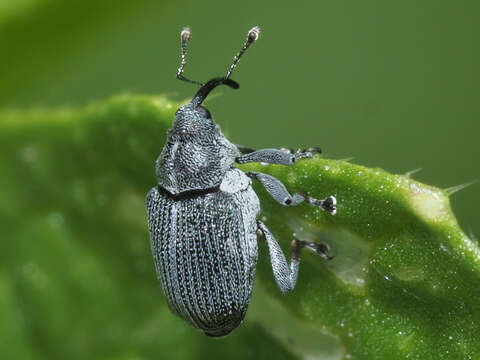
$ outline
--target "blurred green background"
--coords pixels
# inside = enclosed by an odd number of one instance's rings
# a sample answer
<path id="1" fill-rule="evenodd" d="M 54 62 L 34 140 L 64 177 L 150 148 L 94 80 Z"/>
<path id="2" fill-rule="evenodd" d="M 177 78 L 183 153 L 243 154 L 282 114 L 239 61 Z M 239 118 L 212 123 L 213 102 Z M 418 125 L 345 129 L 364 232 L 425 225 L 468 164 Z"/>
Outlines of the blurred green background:
<path id="1" fill-rule="evenodd" d="M 244 58 L 234 77 L 241 85 L 241 91 L 234 93 L 222 88 L 224 95 L 209 102 L 208 106 L 216 120 L 233 141 L 254 147 L 318 145 L 331 157 L 355 157 L 356 162 L 401 173 L 421 167 L 422 171 L 415 176 L 419 180 L 442 187 L 448 187 L 480 178 L 478 136 L 480 125 L 480 90 L 479 3 L 475 1 L 297 1 L 293 3 L 246 1 L 236 3 L 221 1 L 196 2 L 192 1 L 111 1 L 1 0 L 0 5 L 0 104 L 5 107 L 20 107 L 74 104 L 82 104 L 125 91 L 145 93 L 168 93 L 178 100 L 191 97 L 196 88 L 174 80 L 179 60 L 179 30 L 186 25 L 191 26 L 193 34 L 186 74 L 201 81 L 224 73 L 242 42 L 248 29 L 257 23 L 262 29 L 261 38 Z M 480 234 L 476 206 L 480 201 L 480 187 L 474 186 L 453 197 L 453 206 L 463 227 Z"/>
<path id="2" fill-rule="evenodd" d="M 0 105 L 3 109 L 81 105 L 122 92 L 166 94 L 176 101 L 191 97 L 197 88 L 174 79 L 179 60 L 179 30 L 189 24 L 192 32 L 186 76 L 201 81 L 223 74 L 243 42 L 248 29 L 255 25 L 262 27 L 261 37 L 242 60 L 233 77 L 242 87 L 237 93 L 224 88 L 206 105 L 232 141 L 254 147 L 295 147 L 320 145 L 327 157 L 340 158 L 354 157 L 357 163 L 400 174 L 421 167 L 422 171 L 413 176 L 420 181 L 445 188 L 480 178 L 478 137 L 480 109 L 480 52 L 478 41 L 480 34 L 480 4 L 476 1 L 297 1 L 283 4 L 271 1 L 182 1 L 0 0 Z M 149 333 L 146 329 L 127 345 L 128 333 L 116 333 L 118 327 L 100 328 L 101 323 L 111 318 L 96 314 L 102 341 L 92 344 L 70 329 L 68 322 L 49 323 L 49 318 L 37 314 L 34 331 L 26 335 L 21 329 L 2 329 L 1 349 L 11 349 L 16 358 L 99 358 L 125 359 L 160 358 L 167 347 L 165 358 L 235 357 L 242 358 L 269 358 L 278 350 L 278 359 L 297 356 L 280 343 L 280 338 L 252 320 L 227 339 L 218 341 L 204 338 L 170 315 L 163 304 L 154 316 L 168 329 L 158 340 L 154 319 Z M 463 229 L 470 234 L 480 234 L 477 205 L 480 201 L 480 185 L 474 185 L 452 196 L 452 206 Z M 1 298 L 4 309 L 16 302 L 18 314 L 35 314 L 42 306 L 29 303 L 25 312 L 21 302 L 24 291 L 17 298 Z M 142 283 L 154 282 L 153 266 L 147 264 L 144 271 L 150 275 Z M 126 331 L 135 314 L 124 315 L 122 331 Z M 71 344 L 73 336 L 79 341 L 72 346 L 56 345 L 55 341 Z M 63 294 L 52 294 L 52 301 L 62 301 Z M 40 276 L 34 266 L 22 270 Z M 160 295 L 148 303 L 163 302 Z M 149 316 L 140 311 L 143 321 L 148 322 Z M 189 337 L 188 345 L 181 342 L 183 336 Z M 239 350 L 232 356 L 231 347 Z"/>

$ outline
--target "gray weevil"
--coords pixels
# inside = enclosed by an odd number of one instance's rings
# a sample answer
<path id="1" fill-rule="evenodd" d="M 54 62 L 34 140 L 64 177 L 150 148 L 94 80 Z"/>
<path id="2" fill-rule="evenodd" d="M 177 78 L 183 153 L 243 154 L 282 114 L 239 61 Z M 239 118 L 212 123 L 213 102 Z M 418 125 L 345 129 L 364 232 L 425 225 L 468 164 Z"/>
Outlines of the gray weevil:
<path id="1" fill-rule="evenodd" d="M 223 135 L 218 125 L 214 123 L 208 110 L 201 105 L 210 92 L 219 85 L 226 85 L 237 90 L 239 86 L 230 76 L 244 52 L 259 37 L 260 27 L 254 27 L 249 32 L 243 47 L 236 55 L 225 76 L 213 79 L 204 84 L 183 77 L 190 29 L 184 28 L 181 33 L 181 63 L 176 78 L 201 86 L 191 102 L 180 107 L 176 112 L 172 128 L 168 132 L 167 141 L 156 163 L 157 186 L 152 188 L 146 199 L 151 245 L 157 274 L 170 309 L 193 326 L 202 330 L 208 335 L 217 337 L 227 335 L 241 323 L 247 310 L 255 277 L 257 257 L 257 233 L 262 234 L 267 243 L 275 279 L 280 289 L 284 293 L 294 289 L 298 273 L 300 251 L 304 247 L 315 252 L 325 259 L 329 259 L 327 245 L 294 239 L 291 244 L 291 260 L 289 265 L 275 238 L 265 224 L 257 219 L 260 209 L 259 200 L 251 185 L 252 178 L 259 181 L 274 200 L 285 206 L 293 206 L 303 202 L 319 207 L 333 215 L 336 211 L 336 200 L 333 195 L 319 201 L 302 193 L 290 194 L 282 183 L 272 176 L 258 172 L 243 172 L 234 166 L 235 162 L 240 164 L 254 162 L 288 165 L 292 165 L 299 159 L 312 157 L 319 149 L 310 149 L 294 151 L 283 149 L 262 149 L 256 151 L 230 143 Z"/>

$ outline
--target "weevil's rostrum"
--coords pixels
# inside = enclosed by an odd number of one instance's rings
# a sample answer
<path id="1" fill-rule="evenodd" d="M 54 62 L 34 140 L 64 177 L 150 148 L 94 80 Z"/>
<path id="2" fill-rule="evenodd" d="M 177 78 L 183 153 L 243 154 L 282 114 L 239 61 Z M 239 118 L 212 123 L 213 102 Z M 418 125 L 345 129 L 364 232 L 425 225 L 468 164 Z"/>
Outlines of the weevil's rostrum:
<path id="1" fill-rule="evenodd" d="M 310 158 L 319 149 L 313 148 L 294 152 L 286 149 L 262 149 L 257 151 L 232 144 L 223 135 L 218 125 L 214 123 L 208 110 L 203 107 L 202 103 L 211 91 L 219 85 L 226 85 L 236 90 L 240 86 L 229 78 L 242 55 L 259 36 L 260 28 L 254 27 L 249 31 L 244 46 L 235 57 L 225 76 L 213 79 L 204 84 L 184 78 L 183 72 L 186 63 L 187 45 L 191 32 L 187 27 L 181 31 L 182 58 L 176 78 L 202 86 L 191 101 L 178 109 L 164 148 L 156 163 L 157 186 L 153 187 L 147 196 L 146 204 L 152 251 L 158 277 L 170 309 L 176 314 L 210 336 L 224 336 L 237 327 L 243 319 L 247 310 L 255 277 L 257 257 L 257 233 L 261 234 L 266 241 L 270 255 L 274 277 L 282 292 L 292 291 L 297 279 L 300 250 L 305 247 L 328 260 L 328 245 L 294 239 L 291 244 L 291 260 L 289 265 L 271 231 L 257 218 L 260 212 L 260 202 L 251 185 L 252 179 L 259 181 L 276 201 L 285 206 L 293 206 L 303 202 L 319 207 L 333 215 L 337 209 L 334 195 L 320 201 L 303 193 L 290 194 L 280 181 L 269 175 L 257 172 L 245 173 L 234 167 L 235 163 L 261 162 L 286 165 L 293 165 L 299 158 Z"/>

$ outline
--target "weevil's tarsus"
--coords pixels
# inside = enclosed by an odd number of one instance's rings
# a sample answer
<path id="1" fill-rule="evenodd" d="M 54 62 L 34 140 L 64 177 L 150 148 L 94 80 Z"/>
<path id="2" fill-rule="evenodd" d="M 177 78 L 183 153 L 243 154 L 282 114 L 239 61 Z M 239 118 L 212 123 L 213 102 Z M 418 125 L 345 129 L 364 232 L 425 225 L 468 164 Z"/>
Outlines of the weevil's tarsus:
<path id="1" fill-rule="evenodd" d="M 226 76 L 225 74 L 225 79 L 228 79 L 231 75 L 234 69 L 237 65 L 240 59 L 250 45 L 258 39 L 260 32 L 260 27 L 256 26 L 249 30 L 249 31 L 247 35 L 247 38 L 241 50 L 236 54 L 232 63 L 227 71 Z"/>
<path id="2" fill-rule="evenodd" d="M 310 242 L 296 239 L 295 238 L 292 242 L 293 244 L 293 241 L 297 242 L 296 246 L 298 247 L 299 246 L 304 247 L 309 250 L 313 252 L 325 260 L 331 260 L 334 258 L 328 254 L 330 249 L 329 246 L 325 243 Z"/>
<path id="3" fill-rule="evenodd" d="M 330 196 L 324 199 L 316 199 L 309 196 L 305 194 L 301 194 L 303 195 L 305 200 L 304 201 L 311 205 L 320 207 L 327 212 L 332 215 L 335 215 L 337 211 L 337 206 L 336 208 L 337 203 L 336 199 L 334 196 Z"/>
<path id="4" fill-rule="evenodd" d="M 311 158 L 316 154 L 321 154 L 322 152 L 321 148 L 317 147 L 309 147 L 311 148 L 303 149 L 298 149 L 294 154 L 296 158 L 296 159 L 307 158 Z"/>
<path id="5" fill-rule="evenodd" d="M 279 150 L 283 151 L 290 154 L 296 154 L 298 158 L 310 158 L 314 156 L 316 154 L 321 154 L 322 152 L 321 148 L 319 147 L 308 147 L 310 148 L 302 149 L 297 149 L 297 150 L 290 148 L 280 148 Z"/>
<path id="6" fill-rule="evenodd" d="M 280 204 L 286 206 L 294 206 L 299 204 L 305 202 L 313 206 L 316 206 L 321 208 L 332 215 L 336 215 L 336 199 L 334 196 L 330 196 L 325 199 L 319 200 L 309 196 L 304 193 L 296 193 L 291 195 L 281 181 L 270 175 L 258 172 L 249 172 L 245 174 L 253 179 L 257 180 L 261 183 L 272 198 Z"/>
<path id="7" fill-rule="evenodd" d="M 202 86 L 203 84 L 199 82 L 192 80 L 189 79 L 183 76 L 184 68 L 186 64 L 187 52 L 187 45 L 189 40 L 191 36 L 191 32 L 189 27 L 184 27 L 181 32 L 180 34 L 181 42 L 181 64 L 177 71 L 177 79 L 184 81 Z"/>
<path id="8" fill-rule="evenodd" d="M 282 293 L 290 292 L 295 286 L 297 280 L 299 269 L 300 255 L 302 248 L 306 248 L 316 253 L 322 258 L 329 261 L 331 258 L 328 254 L 328 245 L 320 243 L 310 242 L 294 239 L 291 241 L 291 257 L 289 265 L 277 241 L 273 235 L 263 222 L 257 221 L 258 228 L 265 239 L 267 243 L 269 251 L 274 277 Z"/>

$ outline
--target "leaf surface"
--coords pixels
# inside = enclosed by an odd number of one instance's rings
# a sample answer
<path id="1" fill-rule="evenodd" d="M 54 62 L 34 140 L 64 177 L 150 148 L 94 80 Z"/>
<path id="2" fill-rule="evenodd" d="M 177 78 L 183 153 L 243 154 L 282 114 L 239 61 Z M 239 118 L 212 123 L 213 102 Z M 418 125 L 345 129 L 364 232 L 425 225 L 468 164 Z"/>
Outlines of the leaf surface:
<path id="1" fill-rule="evenodd" d="M 370 169 L 344 161 L 316 158 L 300 161 L 293 167 L 245 165 L 241 169 L 266 172 L 279 178 L 291 192 L 305 190 L 318 199 L 334 194 L 339 205 L 334 217 L 306 204 L 286 209 L 273 201 L 261 186 L 254 185 L 262 204 L 262 218 L 277 238 L 288 257 L 291 237 L 328 243 L 335 258 L 325 263 L 313 254 L 303 253 L 297 288 L 286 296 L 281 295 L 274 282 L 265 244 L 260 241 L 259 276 L 247 319 L 231 336 L 217 342 L 190 328 L 168 311 L 155 278 L 149 244 L 144 205 L 145 195 L 155 183 L 154 161 L 161 151 L 177 105 L 160 96 L 122 95 L 81 108 L 41 109 L 0 112 L 0 160 L 2 164 L 0 203 L 0 224 L 2 228 L 0 286 L 2 306 L 0 331 L 7 358 L 107 358 L 124 359 L 153 358 L 162 354 L 175 359 L 223 357 L 234 358 L 297 358 L 312 356 L 328 359 L 416 358 L 427 359 L 474 359 L 480 350 L 480 250 L 477 243 L 462 232 L 451 210 L 447 191 L 419 183 L 403 175 L 392 175 L 380 169 Z"/>

